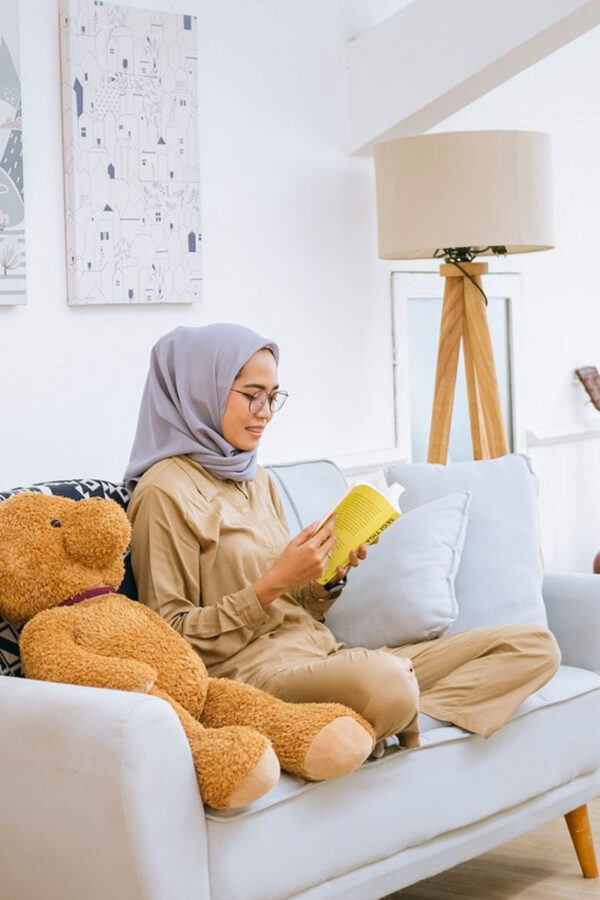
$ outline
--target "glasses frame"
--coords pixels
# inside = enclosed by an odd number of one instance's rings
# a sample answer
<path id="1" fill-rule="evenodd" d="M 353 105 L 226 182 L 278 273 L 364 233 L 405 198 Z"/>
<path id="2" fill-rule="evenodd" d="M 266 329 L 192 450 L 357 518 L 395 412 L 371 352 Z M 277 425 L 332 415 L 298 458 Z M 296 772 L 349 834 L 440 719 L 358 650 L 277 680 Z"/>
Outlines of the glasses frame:
<path id="1" fill-rule="evenodd" d="M 248 399 L 248 404 L 249 412 L 255 415 L 263 409 L 268 401 L 270 412 L 273 414 L 281 409 L 285 403 L 289 395 L 286 391 L 276 391 L 269 395 L 265 390 L 260 390 L 252 394 L 232 388 L 231 391 L 240 394 Z M 264 398 L 257 408 L 253 409 L 252 404 L 262 395 Z M 273 410 L 273 404 L 278 397 L 283 398 L 277 407 Z"/>

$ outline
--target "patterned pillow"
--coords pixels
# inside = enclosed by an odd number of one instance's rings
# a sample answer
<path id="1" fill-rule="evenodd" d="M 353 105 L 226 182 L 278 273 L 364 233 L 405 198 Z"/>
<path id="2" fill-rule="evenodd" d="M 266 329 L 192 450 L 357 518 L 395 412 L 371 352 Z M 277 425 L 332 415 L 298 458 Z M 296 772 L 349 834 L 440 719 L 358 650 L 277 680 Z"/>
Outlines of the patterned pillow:
<path id="1" fill-rule="evenodd" d="M 4 492 L 0 492 L 0 502 L 15 494 L 26 492 L 32 492 L 63 496 L 76 500 L 86 499 L 92 497 L 100 497 L 114 500 L 126 510 L 130 495 L 123 484 L 96 479 L 86 479 L 84 480 L 56 481 L 39 483 L 26 487 L 20 487 Z M 18 644 L 19 634 L 0 614 L 0 675 L 22 676 L 21 664 Z M 125 559 L 125 576 L 119 588 L 119 592 L 135 600 L 137 599 L 137 592 L 130 563 L 128 550 Z"/>
<path id="2" fill-rule="evenodd" d="M 21 676 L 22 673 L 17 631 L 0 615 L 0 675 L 8 675 Z"/>

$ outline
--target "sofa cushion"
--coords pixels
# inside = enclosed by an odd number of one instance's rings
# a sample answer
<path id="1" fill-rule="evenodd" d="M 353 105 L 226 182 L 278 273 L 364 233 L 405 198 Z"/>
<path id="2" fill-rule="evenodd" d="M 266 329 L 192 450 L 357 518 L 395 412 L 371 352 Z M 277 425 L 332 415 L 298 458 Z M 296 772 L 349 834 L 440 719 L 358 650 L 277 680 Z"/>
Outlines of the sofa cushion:
<path id="1" fill-rule="evenodd" d="M 560 786 L 572 791 L 577 783 L 600 769 L 600 677 L 590 671 L 561 667 L 554 678 L 523 705 L 499 731 L 486 740 L 449 725 L 427 731 L 419 749 L 391 751 L 380 760 L 368 762 L 350 776 L 312 785 L 284 772 L 278 785 L 261 799 L 243 810 L 222 813 L 207 809 L 211 897 L 220 900 L 243 896 L 244 900 L 272 900 L 283 897 L 308 896 L 316 880 L 325 886 L 346 874 L 350 862 L 355 871 L 446 834 L 511 813 L 520 805 Z M 269 847 L 269 889 L 263 876 L 265 846 Z M 222 863 L 231 856 L 231 848 L 235 848 L 235 866 Z M 310 867 L 299 865 L 298 860 L 311 859 Z"/>
<path id="2" fill-rule="evenodd" d="M 19 487 L 0 493 L 0 503 L 15 494 L 29 492 L 59 495 L 75 500 L 86 499 L 90 497 L 100 497 L 114 500 L 126 510 L 129 494 L 123 484 L 97 479 L 82 479 L 80 480 L 52 481 Z M 0 614 L 0 675 L 22 676 L 20 657 L 18 646 L 18 633 Z M 129 550 L 125 557 L 125 577 L 118 591 L 133 599 L 137 599 L 137 593 L 129 558 Z"/>
<path id="3" fill-rule="evenodd" d="M 460 566 L 455 583 L 459 614 L 449 632 L 490 625 L 525 622 L 545 626 L 547 621 L 542 595 L 542 571 L 537 506 L 537 480 L 526 457 L 520 454 L 513 454 L 491 460 L 457 463 L 446 466 L 434 464 L 400 464 L 386 468 L 387 483 L 399 482 L 406 488 L 402 498 L 402 508 L 407 511 L 451 492 L 469 490 L 472 494 L 465 540 Z"/>
<path id="4" fill-rule="evenodd" d="M 19 645 L 19 632 L 3 618 L 0 613 L 0 675 L 9 675 L 20 676 L 22 675 Z"/>
<path id="5" fill-rule="evenodd" d="M 335 505 L 347 489 L 348 485 L 340 469 L 330 460 L 315 460 L 313 461 L 265 467 L 274 480 L 282 501 L 289 529 L 292 537 L 313 521 L 320 520 Z"/>
<path id="6" fill-rule="evenodd" d="M 334 605 L 327 616 L 327 624 L 338 639 L 350 645 L 371 648 L 401 645 L 439 637 L 448 629 L 458 614 L 454 585 L 466 531 L 470 492 L 458 492 L 422 505 L 407 513 L 381 535 L 378 545 L 370 550 L 366 562 L 350 573 L 347 586 L 339 603 Z"/>

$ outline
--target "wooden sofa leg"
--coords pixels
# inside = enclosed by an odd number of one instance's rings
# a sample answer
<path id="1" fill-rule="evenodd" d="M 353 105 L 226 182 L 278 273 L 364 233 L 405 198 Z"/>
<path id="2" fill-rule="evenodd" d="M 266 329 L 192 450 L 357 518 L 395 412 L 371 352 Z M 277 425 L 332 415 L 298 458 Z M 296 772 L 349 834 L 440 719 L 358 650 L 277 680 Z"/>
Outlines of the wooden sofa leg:
<path id="1" fill-rule="evenodd" d="M 583 805 L 566 814 L 565 818 L 584 878 L 597 878 L 599 874 L 589 817 L 587 805 Z"/>

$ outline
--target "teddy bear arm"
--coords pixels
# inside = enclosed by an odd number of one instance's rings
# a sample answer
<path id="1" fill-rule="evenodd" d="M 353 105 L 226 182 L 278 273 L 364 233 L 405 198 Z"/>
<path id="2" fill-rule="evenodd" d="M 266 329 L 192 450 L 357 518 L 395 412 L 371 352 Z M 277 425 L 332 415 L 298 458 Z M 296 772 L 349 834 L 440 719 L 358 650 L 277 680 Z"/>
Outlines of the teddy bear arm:
<path id="1" fill-rule="evenodd" d="M 40 614 L 24 626 L 20 639 L 20 647 L 24 670 L 27 677 L 42 680 L 132 691 L 148 692 L 158 675 L 153 667 L 135 660 L 100 655 L 80 646 L 76 641 L 72 630 L 67 623 L 59 621 L 50 614 Z"/>

